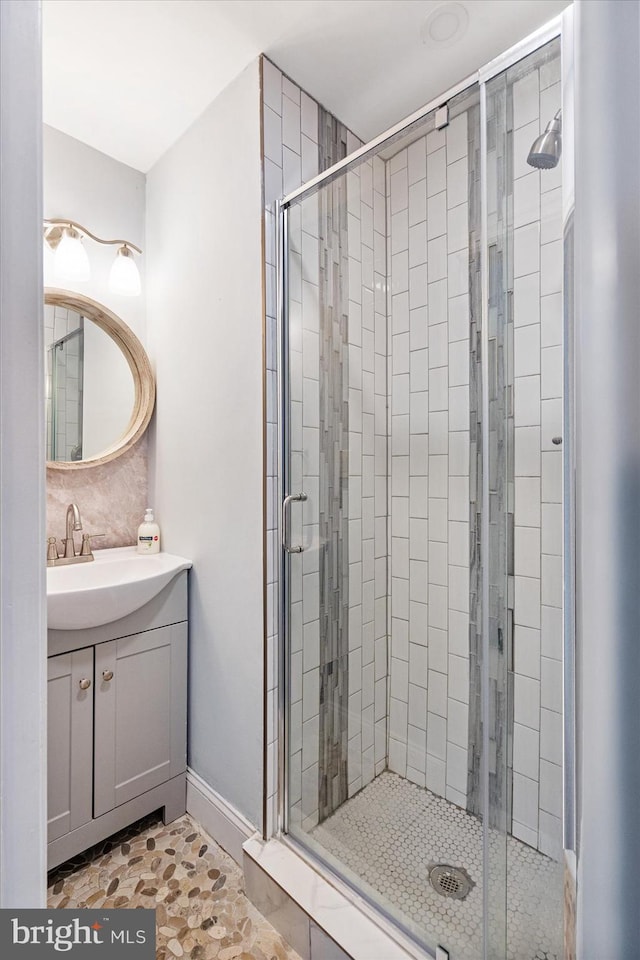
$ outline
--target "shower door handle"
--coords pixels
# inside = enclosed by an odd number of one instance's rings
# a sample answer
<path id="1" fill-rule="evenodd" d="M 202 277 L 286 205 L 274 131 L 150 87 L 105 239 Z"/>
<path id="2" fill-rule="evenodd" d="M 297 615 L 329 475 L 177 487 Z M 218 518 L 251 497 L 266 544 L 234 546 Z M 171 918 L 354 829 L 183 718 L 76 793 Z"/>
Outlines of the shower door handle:
<path id="1" fill-rule="evenodd" d="M 307 500 L 307 495 L 302 492 L 300 493 L 287 495 L 284 499 L 282 505 L 282 546 L 287 553 L 301 553 L 304 549 L 303 545 L 292 546 L 289 542 L 288 520 L 289 512 L 288 507 L 293 502 L 303 502 Z"/>

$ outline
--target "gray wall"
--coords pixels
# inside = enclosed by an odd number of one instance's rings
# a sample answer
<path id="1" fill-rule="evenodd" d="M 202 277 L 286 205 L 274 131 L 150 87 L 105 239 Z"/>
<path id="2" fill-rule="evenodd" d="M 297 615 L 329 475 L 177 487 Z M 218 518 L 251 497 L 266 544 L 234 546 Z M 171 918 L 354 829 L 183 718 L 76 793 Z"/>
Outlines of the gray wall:
<path id="1" fill-rule="evenodd" d="M 640 795 L 640 563 L 640 327 L 637 319 L 640 294 L 640 6 L 636 0 L 580 2 L 577 9 L 576 211 L 577 465 L 577 620 L 579 843 L 578 876 L 578 956 L 583 960 L 637 956 L 640 936 L 638 905 L 640 898 L 638 799 Z"/>
<path id="2" fill-rule="evenodd" d="M 0 8 L 0 640 L 0 908 L 45 906 L 46 852 L 46 671 L 44 466 L 44 413 L 41 206 L 41 162 L 42 154 L 40 4 L 32 1 L 4 0 Z"/>
<path id="3" fill-rule="evenodd" d="M 189 709 L 189 763 L 199 776 L 256 825 L 261 824 L 263 766 L 263 390 L 261 256 L 260 67 L 257 60 L 235 79 L 147 175 L 147 216 L 149 352 L 157 374 L 157 413 L 151 441 L 151 497 L 162 527 L 164 549 L 191 558 Z"/>

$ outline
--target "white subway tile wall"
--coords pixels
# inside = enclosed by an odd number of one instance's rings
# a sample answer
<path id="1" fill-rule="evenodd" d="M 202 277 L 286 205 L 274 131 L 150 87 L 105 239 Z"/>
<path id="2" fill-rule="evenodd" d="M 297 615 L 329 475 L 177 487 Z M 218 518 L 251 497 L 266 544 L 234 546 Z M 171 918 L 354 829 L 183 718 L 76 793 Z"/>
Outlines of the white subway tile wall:
<path id="1" fill-rule="evenodd" d="M 81 334 L 66 341 L 63 348 L 51 349 L 55 343 L 83 325 L 79 314 L 60 305 L 45 304 L 44 313 L 45 377 L 45 392 L 47 439 L 47 460 L 71 461 L 78 458 L 77 454 L 82 445 L 82 355 Z M 53 396 L 54 382 L 56 386 L 56 397 Z M 54 363 L 57 369 L 54 377 Z M 56 433 L 53 437 L 54 426 Z"/>
<path id="2" fill-rule="evenodd" d="M 45 304 L 44 309 L 45 386 L 45 408 L 47 435 L 47 460 L 52 458 L 52 439 L 51 435 L 53 418 L 53 399 L 52 395 L 53 373 L 52 354 L 51 347 L 54 341 L 55 315 L 56 308 L 51 304 Z"/>
<path id="3" fill-rule="evenodd" d="M 291 822 L 311 830 L 319 821 L 320 664 L 320 584 L 319 561 L 320 481 L 320 360 L 319 210 L 317 197 L 311 197 L 300 206 L 292 207 L 288 225 L 291 256 L 296 264 L 296 274 L 289 288 L 290 384 L 290 455 L 292 491 L 305 491 L 307 502 L 291 506 L 290 535 L 292 542 L 304 546 L 304 553 L 291 555 L 291 581 L 290 614 L 292 621 L 291 656 L 300 658 L 301 681 L 291 692 L 292 705 L 300 704 L 292 718 L 301 723 L 301 737 L 289 747 L 290 782 L 289 795 Z M 301 126 L 301 91 L 282 76 L 282 144 L 283 166 L 280 196 L 299 186 L 303 179 L 301 162 L 304 136 L 307 141 L 305 167 L 315 176 L 319 166 L 318 129 L 303 136 Z M 293 623 L 300 629 L 294 634 Z M 286 159 L 292 154 L 297 160 Z"/>
<path id="4" fill-rule="evenodd" d="M 445 130 L 431 132 L 396 154 L 388 164 L 391 259 L 391 529 L 391 645 L 389 752 L 389 769 L 464 807 L 466 803 L 469 681 L 468 599 L 469 589 L 469 280 L 468 134 L 466 113 L 455 118 Z"/>
<path id="5" fill-rule="evenodd" d="M 514 393 L 515 461 L 514 559 L 515 569 L 514 653 L 513 835 L 548 855 L 560 860 L 562 849 L 562 450 L 552 439 L 562 435 L 562 262 L 561 167 L 543 171 L 534 170 L 525 162 L 530 145 L 560 107 L 560 85 L 554 72 L 541 68 L 513 84 L 514 162 L 513 218 L 514 222 Z"/>
<path id="6" fill-rule="evenodd" d="M 293 255 L 300 257 L 300 282 L 290 286 L 289 313 L 291 386 L 290 401 L 290 446 L 292 491 L 303 491 L 308 495 L 305 503 L 292 505 L 290 516 L 291 542 L 304 545 L 304 553 L 291 555 L 291 581 L 296 591 L 301 586 L 301 593 L 291 593 L 291 612 L 301 602 L 301 614 L 295 613 L 296 622 L 301 622 L 301 633 L 295 637 L 291 633 L 291 650 L 300 655 L 302 666 L 301 686 L 290 694 L 299 696 L 302 737 L 297 750 L 289 752 L 290 770 L 295 769 L 295 782 L 300 784 L 300 791 L 289 793 L 292 822 L 300 824 L 306 831 L 316 825 L 319 818 L 318 804 L 320 716 L 319 624 L 320 598 L 319 552 L 320 418 L 319 398 L 320 356 L 319 227 L 317 197 L 292 210 L 289 222 L 290 249 Z M 283 76 L 283 156 L 289 150 L 297 151 L 296 156 L 301 156 L 302 146 L 300 92 Z M 288 182 L 283 168 L 282 192 L 286 192 L 300 185 L 302 174 L 298 169 L 295 182 Z M 316 170 L 318 166 L 317 130 L 316 132 Z"/>
<path id="7" fill-rule="evenodd" d="M 306 467 L 308 503 L 291 511 L 291 536 L 305 542 L 305 558 L 293 556 L 291 586 L 291 654 L 290 793 L 300 823 L 304 815 L 317 821 L 318 791 L 318 589 L 317 554 L 318 494 L 318 293 L 317 216 L 309 204 L 303 230 L 300 207 L 291 212 L 290 290 L 291 294 L 290 329 L 292 480 L 302 490 L 302 451 L 305 440 L 311 455 Z M 267 797 L 265 835 L 273 835 L 277 821 L 278 571 L 279 566 L 278 511 L 277 306 L 277 277 L 276 226 L 273 203 L 319 171 L 317 104 L 290 81 L 268 60 L 262 57 L 264 203 L 265 207 L 266 373 L 267 422 L 266 426 L 267 492 Z"/>
<path id="8" fill-rule="evenodd" d="M 386 613 L 387 511 L 387 411 L 386 341 L 387 337 L 386 290 L 386 257 L 375 252 L 386 244 L 386 219 L 374 212 L 385 204 L 384 162 L 379 158 L 374 158 L 352 170 L 347 177 L 347 228 L 349 263 L 349 517 L 349 690 L 348 741 L 348 795 L 352 797 L 387 766 L 387 617 Z"/>

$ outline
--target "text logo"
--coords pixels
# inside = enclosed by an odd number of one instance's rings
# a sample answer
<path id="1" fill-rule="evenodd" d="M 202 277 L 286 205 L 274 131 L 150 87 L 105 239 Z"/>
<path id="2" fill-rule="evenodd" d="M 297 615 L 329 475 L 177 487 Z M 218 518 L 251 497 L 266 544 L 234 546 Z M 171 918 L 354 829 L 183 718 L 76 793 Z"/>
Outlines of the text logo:
<path id="1" fill-rule="evenodd" d="M 122 958 L 123 950 L 131 960 L 155 960 L 155 910 L 142 909 L 90 910 L 42 910 L 32 909 L 20 910 L 2 909 L 0 913 L 0 955 L 27 960 L 34 960 L 66 954 L 76 960 Z"/>

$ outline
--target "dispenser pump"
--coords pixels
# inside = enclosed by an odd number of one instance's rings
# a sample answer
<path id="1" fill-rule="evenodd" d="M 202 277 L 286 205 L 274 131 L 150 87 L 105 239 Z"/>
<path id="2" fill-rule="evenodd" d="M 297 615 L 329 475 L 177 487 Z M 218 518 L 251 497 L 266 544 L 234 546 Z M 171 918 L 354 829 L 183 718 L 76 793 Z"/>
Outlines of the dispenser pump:
<path id="1" fill-rule="evenodd" d="M 154 513 L 152 508 L 146 508 L 144 519 L 144 522 L 154 522 Z"/>

